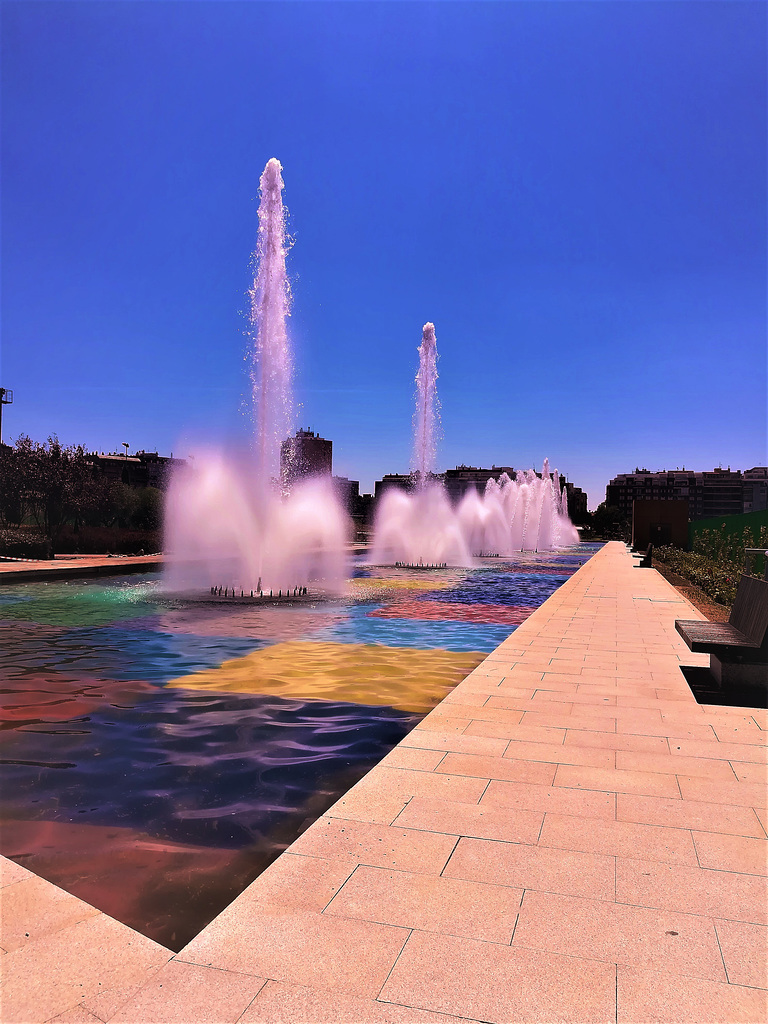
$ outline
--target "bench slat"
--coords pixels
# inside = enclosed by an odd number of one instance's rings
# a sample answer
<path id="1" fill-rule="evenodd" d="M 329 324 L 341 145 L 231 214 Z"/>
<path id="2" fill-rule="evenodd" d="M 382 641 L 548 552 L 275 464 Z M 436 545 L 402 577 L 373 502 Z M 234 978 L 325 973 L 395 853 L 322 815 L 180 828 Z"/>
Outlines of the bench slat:
<path id="1" fill-rule="evenodd" d="M 760 645 L 729 623 L 720 623 L 704 622 L 697 620 L 676 620 L 675 628 L 692 650 L 705 651 L 713 646 L 742 647 L 753 649 L 759 649 Z"/>

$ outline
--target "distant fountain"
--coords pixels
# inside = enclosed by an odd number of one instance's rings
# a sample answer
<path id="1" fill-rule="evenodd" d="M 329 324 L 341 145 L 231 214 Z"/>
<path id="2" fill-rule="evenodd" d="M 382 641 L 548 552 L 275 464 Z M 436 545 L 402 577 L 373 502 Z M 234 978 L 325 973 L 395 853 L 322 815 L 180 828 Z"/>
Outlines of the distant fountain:
<path id="1" fill-rule="evenodd" d="M 414 423 L 413 460 L 413 487 L 410 493 L 394 487 L 383 494 L 377 510 L 371 559 L 372 564 L 393 564 L 470 566 L 474 557 L 507 556 L 522 550 L 540 551 L 577 544 L 580 537 L 568 518 L 566 492 L 561 487 L 557 470 L 552 477 L 546 458 L 540 477 L 532 470 L 515 474 L 514 481 L 505 473 L 497 480 L 489 480 L 483 495 L 473 488 L 465 494 L 457 508 L 453 508 L 442 485 L 434 475 L 439 426 L 437 390 L 437 353 L 434 324 L 426 323 L 419 352 Z"/>
<path id="2" fill-rule="evenodd" d="M 250 293 L 250 349 L 255 456 L 240 457 L 214 449 L 196 454 L 193 467 L 176 472 L 170 484 L 166 506 L 166 550 L 169 559 L 165 575 L 166 588 L 173 592 L 210 591 L 212 587 L 233 588 L 235 593 L 284 593 L 307 585 L 333 591 L 340 589 L 347 574 L 345 549 L 349 526 L 328 479 L 316 478 L 297 483 L 287 494 L 280 467 L 281 445 L 294 427 L 293 360 L 286 324 L 290 309 L 290 288 L 286 268 L 287 243 L 281 163 L 271 158 L 261 176 L 258 238 L 254 261 L 255 276 Z"/>
<path id="3" fill-rule="evenodd" d="M 550 475 L 549 462 L 545 458 L 540 478 L 533 470 L 517 473 L 513 481 L 505 472 L 498 481 L 490 479 L 482 496 L 475 489 L 467 493 L 461 501 L 457 510 L 462 531 L 473 555 L 495 554 L 508 557 L 517 551 L 542 551 L 579 544 L 579 535 L 567 514 L 567 492 L 561 486 L 558 472 Z"/>
<path id="4" fill-rule="evenodd" d="M 423 485 L 434 470 L 439 431 L 439 404 L 437 394 L 437 349 L 434 323 L 429 322 L 423 326 L 422 341 L 419 347 L 419 367 L 416 377 L 416 407 L 414 415 L 414 441 L 413 464 L 419 482 Z"/>
<path id="5" fill-rule="evenodd" d="M 416 394 L 413 438 L 413 490 L 408 493 L 395 487 L 385 492 L 377 510 L 371 558 L 372 564 L 394 564 L 470 566 L 472 558 L 461 530 L 459 522 L 441 483 L 433 478 L 439 432 L 439 409 L 437 395 L 437 352 L 434 323 L 426 323 L 423 328 L 422 341 L 419 347 L 419 367 L 416 377 Z"/>

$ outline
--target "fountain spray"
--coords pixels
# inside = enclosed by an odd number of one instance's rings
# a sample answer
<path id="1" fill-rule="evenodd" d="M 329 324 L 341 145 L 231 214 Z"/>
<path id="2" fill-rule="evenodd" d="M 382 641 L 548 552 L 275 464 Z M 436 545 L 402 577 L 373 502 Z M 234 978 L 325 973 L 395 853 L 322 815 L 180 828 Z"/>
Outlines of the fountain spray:
<path id="1" fill-rule="evenodd" d="M 260 194 L 258 238 L 253 260 L 256 271 L 251 290 L 250 335 L 252 340 L 251 361 L 251 382 L 257 438 L 257 472 L 263 487 L 279 477 L 281 442 L 292 433 L 294 416 L 292 389 L 293 361 L 286 325 L 291 303 L 290 285 L 286 269 L 286 257 L 289 246 L 286 229 L 286 212 L 282 198 L 282 164 L 273 157 L 267 163 L 260 180 Z"/>
<path id="2" fill-rule="evenodd" d="M 430 473 L 434 471 L 439 430 L 439 404 L 437 396 L 437 351 L 434 323 L 428 322 L 423 327 L 422 340 L 418 350 L 419 354 L 419 367 L 416 377 L 416 407 L 414 417 L 414 460 L 413 467 L 417 475 L 417 486 L 423 488 L 426 484 Z"/>
<path id="3" fill-rule="evenodd" d="M 291 296 L 285 257 L 290 246 L 286 230 L 281 163 L 270 158 L 261 176 L 257 246 L 252 258 L 254 274 L 250 295 L 250 371 L 255 433 L 255 458 L 211 448 L 197 453 L 194 466 L 174 474 L 166 499 L 166 589 L 177 593 L 202 592 L 214 597 L 229 593 L 254 594 L 254 599 L 301 595 L 339 592 L 347 575 L 345 547 L 350 523 L 335 494 L 330 478 L 300 479 L 284 495 L 279 486 L 281 445 L 292 433 L 294 421 L 293 384 L 293 357 L 286 323 L 290 313 Z"/>

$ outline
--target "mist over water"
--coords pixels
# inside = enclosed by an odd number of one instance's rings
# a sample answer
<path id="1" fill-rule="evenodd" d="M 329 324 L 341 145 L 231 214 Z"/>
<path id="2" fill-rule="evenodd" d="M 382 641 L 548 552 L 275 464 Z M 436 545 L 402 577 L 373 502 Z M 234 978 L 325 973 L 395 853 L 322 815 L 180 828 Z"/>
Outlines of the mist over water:
<path id="1" fill-rule="evenodd" d="M 169 560 L 164 578 L 167 589 L 181 592 L 207 590 L 212 586 L 234 587 L 245 592 L 284 590 L 306 585 L 338 592 L 347 576 L 345 548 L 349 533 L 349 520 L 337 501 L 330 479 L 308 479 L 295 483 L 287 494 L 281 478 L 280 451 L 282 442 L 292 433 L 296 421 L 293 394 L 293 356 L 287 326 L 291 295 L 285 260 L 288 249 L 281 163 L 274 158 L 269 160 L 261 177 L 257 247 L 253 257 L 254 278 L 250 291 L 250 376 L 254 426 L 253 449 L 248 457 L 212 448 L 195 455 L 194 465 L 175 472 L 169 488 L 166 506 L 166 550 Z"/>

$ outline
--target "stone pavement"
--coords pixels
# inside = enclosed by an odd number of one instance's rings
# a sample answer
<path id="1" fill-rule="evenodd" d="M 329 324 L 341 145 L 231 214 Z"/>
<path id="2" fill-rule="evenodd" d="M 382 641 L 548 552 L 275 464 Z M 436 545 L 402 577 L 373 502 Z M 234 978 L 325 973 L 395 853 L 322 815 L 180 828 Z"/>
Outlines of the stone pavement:
<path id="1" fill-rule="evenodd" d="M 132 556 L 82 555 L 61 556 L 46 560 L 27 560 L 19 559 L 11 561 L 0 560 L 0 584 L 19 582 L 31 582 L 58 579 L 69 579 L 105 575 L 122 574 L 154 570 L 162 567 L 164 559 L 162 554 Z"/>
<path id="2" fill-rule="evenodd" d="M 743 1024 L 768 1019 L 766 897 L 766 711 L 697 705 L 678 667 L 706 660 L 689 652 L 674 630 L 674 619 L 701 617 L 656 571 L 635 569 L 623 544 L 605 546 L 458 686 L 424 721 L 183 950 L 175 955 L 7 861 L 2 881 L 5 911 L 0 936 L 5 987 L 3 1024 L 45 1022 L 300 1024 L 415 1024 L 593 1022 L 673 1022 Z"/>

